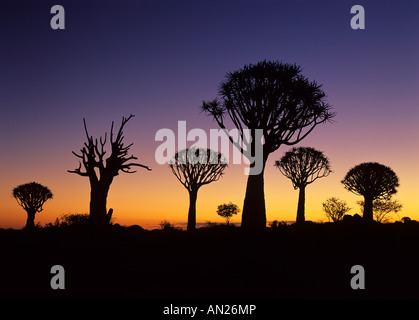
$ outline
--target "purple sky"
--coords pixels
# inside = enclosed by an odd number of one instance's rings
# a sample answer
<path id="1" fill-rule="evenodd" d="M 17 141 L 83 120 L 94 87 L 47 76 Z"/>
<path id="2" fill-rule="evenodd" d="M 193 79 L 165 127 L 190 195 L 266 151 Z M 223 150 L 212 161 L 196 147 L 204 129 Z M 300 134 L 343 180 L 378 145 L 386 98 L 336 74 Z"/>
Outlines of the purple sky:
<path id="1" fill-rule="evenodd" d="M 199 112 L 200 101 L 214 98 L 226 72 L 237 70 L 245 64 L 267 59 L 302 65 L 304 75 L 321 83 L 336 114 L 336 123 L 315 131 L 303 145 L 319 145 L 337 166 L 338 175 L 334 178 L 338 182 L 350 167 L 377 153 L 376 161 L 405 170 L 417 165 L 416 171 L 403 177 L 401 184 L 417 187 L 419 164 L 417 123 L 419 119 L 419 1 L 302 1 L 229 0 L 195 1 L 23 1 L 2 1 L 0 8 L 1 67 L 0 72 L 0 155 L 1 167 L 0 198 L 9 201 L 11 187 L 37 176 L 25 175 L 23 168 L 57 167 L 64 172 L 77 166 L 77 160 L 71 154 L 71 150 L 78 150 L 84 141 L 81 118 L 86 117 L 92 135 L 99 135 L 108 130 L 112 119 L 119 123 L 122 115 L 136 114 L 127 131 L 135 142 L 134 152 L 158 173 L 160 169 L 154 161 L 155 131 L 166 127 L 175 129 L 178 120 L 186 120 L 189 128 L 217 128 L 214 122 Z M 366 30 L 350 29 L 350 8 L 357 3 L 363 5 L 366 12 Z M 66 30 L 50 29 L 50 7 L 56 4 L 64 6 L 66 13 Z M 277 158 L 283 153 L 282 149 L 275 154 Z"/>

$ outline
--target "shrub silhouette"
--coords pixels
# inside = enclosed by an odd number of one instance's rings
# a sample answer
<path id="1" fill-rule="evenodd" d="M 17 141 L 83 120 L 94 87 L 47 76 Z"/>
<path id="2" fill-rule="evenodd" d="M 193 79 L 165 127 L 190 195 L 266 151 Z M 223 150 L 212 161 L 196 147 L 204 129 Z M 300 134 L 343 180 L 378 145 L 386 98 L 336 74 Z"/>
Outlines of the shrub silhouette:
<path id="1" fill-rule="evenodd" d="M 325 212 L 327 218 L 332 221 L 335 222 L 342 220 L 346 213 L 352 209 L 348 206 L 346 201 L 342 200 L 339 199 L 335 197 L 331 197 L 324 202 L 322 204 L 323 211 Z"/>
<path id="2" fill-rule="evenodd" d="M 76 226 L 87 225 L 89 221 L 89 215 L 86 213 L 70 213 L 68 214 L 64 214 L 60 217 L 58 219 L 58 216 L 54 222 L 55 223 L 47 223 L 45 226 L 49 228 L 54 227 L 61 227 Z"/>
<path id="3" fill-rule="evenodd" d="M 79 167 L 74 170 L 68 170 L 69 173 L 75 173 L 81 176 L 89 178 L 91 188 L 90 199 L 90 208 L 89 217 L 92 224 L 99 226 L 106 225 L 110 223 L 112 217 L 113 209 L 107 210 L 106 206 L 109 189 L 114 177 L 118 175 L 120 171 L 127 173 L 134 173 L 137 171 L 130 171 L 132 166 L 136 166 L 144 168 L 150 171 L 149 167 L 130 161 L 139 159 L 133 156 L 127 156 L 132 143 L 125 147 L 123 141 L 123 129 L 126 124 L 134 115 L 131 114 L 128 118 L 123 117 L 121 124 L 115 139 L 113 132 L 114 122 L 112 121 L 110 133 L 111 154 L 105 161 L 104 157 L 106 153 L 104 148 L 107 141 L 107 136 L 106 132 L 103 140 L 101 136 L 98 145 L 98 140 L 89 135 L 85 119 L 83 119 L 84 127 L 87 140 L 79 154 L 72 152 L 76 157 L 80 158 Z M 85 171 L 81 171 L 82 163 Z M 95 170 L 98 169 L 99 177 Z"/>
<path id="4" fill-rule="evenodd" d="M 315 81 L 310 81 L 301 74 L 301 67 L 294 64 L 285 64 L 281 62 L 265 60 L 256 64 L 248 64 L 238 71 L 227 73 L 225 81 L 221 82 L 218 93 L 220 97 L 210 101 L 203 101 L 201 110 L 215 119 L 217 123 L 229 136 L 230 141 L 238 148 L 243 155 L 249 157 L 249 153 L 254 156 L 256 148 L 256 143 L 261 143 L 256 136 L 256 129 L 263 130 L 264 143 L 263 148 L 263 161 L 262 170 L 259 174 L 249 174 L 247 184 L 242 217 L 242 228 L 247 229 L 264 229 L 266 225 L 266 215 L 264 193 L 264 170 L 268 156 L 282 145 L 294 145 L 304 139 L 319 124 L 331 120 L 334 116 L 330 105 L 325 102 L 326 95 Z M 239 131 L 240 139 L 244 145 L 245 149 L 227 131 L 225 122 L 228 117 Z M 244 129 L 250 129 L 250 139 L 246 138 Z M 255 166 L 255 161 L 250 166 L 250 173 Z"/>
<path id="5" fill-rule="evenodd" d="M 165 221 L 161 221 L 159 225 L 160 225 L 161 229 L 166 231 L 171 230 L 175 230 L 175 229 L 174 225 L 170 223 L 170 222 L 165 219 L 163 220 Z"/>
<path id="6" fill-rule="evenodd" d="M 287 151 L 279 161 L 275 161 L 275 165 L 283 175 L 292 181 L 294 189 L 299 189 L 299 196 L 296 221 L 298 223 L 305 221 L 305 192 L 306 186 L 312 183 L 319 178 L 328 176 L 331 172 L 329 160 L 324 155 L 322 152 L 310 147 L 301 147 L 295 148 L 295 147 L 288 151 Z"/>
<path id="7" fill-rule="evenodd" d="M 278 230 L 286 227 L 287 225 L 288 224 L 284 221 L 281 221 L 275 220 L 271 222 L 268 225 L 270 229 L 274 230 Z"/>
<path id="8" fill-rule="evenodd" d="M 188 190 L 189 194 L 190 205 L 189 205 L 187 230 L 192 231 L 196 229 L 196 205 L 198 190 L 202 186 L 218 180 L 223 174 L 224 169 L 227 167 L 226 161 L 222 157 L 221 153 L 216 152 L 210 149 L 190 148 L 177 152 L 169 165 L 173 173 L 183 186 Z"/>
<path id="9" fill-rule="evenodd" d="M 226 219 L 226 223 L 229 224 L 229 222 L 230 218 L 234 215 L 237 215 L 240 211 L 239 207 L 231 202 L 227 204 L 222 204 L 217 207 L 217 214 L 222 217 Z"/>
<path id="10" fill-rule="evenodd" d="M 393 194 L 395 194 L 399 185 L 399 180 L 395 172 L 390 168 L 384 165 L 374 162 L 367 162 L 358 165 L 348 171 L 344 179 L 341 181 L 347 190 L 356 194 L 364 197 L 364 209 L 363 218 L 367 221 L 373 221 L 373 201 L 377 199 L 385 200 L 389 200 Z"/>
<path id="11" fill-rule="evenodd" d="M 85 224 L 88 222 L 89 216 L 89 215 L 85 213 L 81 213 L 79 214 L 76 213 L 72 214 L 64 214 L 61 218 L 61 224 L 64 224 L 69 226 L 76 225 Z"/>
<path id="12" fill-rule="evenodd" d="M 13 189 L 13 195 L 19 204 L 27 213 L 26 229 L 32 229 L 36 226 L 34 224 L 35 214 L 40 212 L 43 210 L 43 206 L 46 201 L 53 198 L 53 195 L 50 190 L 46 187 L 40 184 L 35 182 L 24 184 L 18 186 Z"/>

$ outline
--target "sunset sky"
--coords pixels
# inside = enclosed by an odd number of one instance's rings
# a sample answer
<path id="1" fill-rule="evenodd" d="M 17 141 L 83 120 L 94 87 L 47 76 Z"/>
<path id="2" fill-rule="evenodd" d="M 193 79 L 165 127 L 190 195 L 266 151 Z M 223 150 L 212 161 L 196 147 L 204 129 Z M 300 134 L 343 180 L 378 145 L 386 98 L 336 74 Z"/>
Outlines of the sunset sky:
<path id="1" fill-rule="evenodd" d="M 110 130 L 112 120 L 119 127 L 122 116 L 135 115 L 126 125 L 125 142 L 134 144 L 130 152 L 153 171 L 139 170 L 134 174 L 121 174 L 114 179 L 108 198 L 108 208 L 113 208 L 115 221 L 123 225 L 138 224 L 148 229 L 165 219 L 173 223 L 186 222 L 189 202 L 187 191 L 177 180 L 167 165 L 156 164 L 155 150 L 162 143 L 154 140 L 158 129 L 171 128 L 176 134 L 178 121 L 186 121 L 187 129 L 200 128 L 207 131 L 218 128 L 216 123 L 199 111 L 202 100 L 215 99 L 218 86 L 227 72 L 238 70 L 246 64 L 266 59 L 301 65 L 305 76 L 321 84 L 336 114 L 335 123 L 320 125 L 297 146 L 310 146 L 322 151 L 330 160 L 333 172 L 329 177 L 320 179 L 306 188 L 306 220 L 326 221 L 321 204 L 328 198 L 334 196 L 347 201 L 353 214 L 361 212 L 356 202 L 363 199 L 346 191 L 340 182 L 350 168 L 362 162 L 375 161 L 391 167 L 400 178 L 400 188 L 395 196 L 404 206 L 399 215 L 419 219 L 419 2 L 414 0 L 348 1 L 273 1 L 260 0 L 140 1 L 28 1 L 14 0 L 0 3 L 0 36 L 2 43 L 0 53 L 0 228 L 20 228 L 25 225 L 26 213 L 12 197 L 12 189 L 20 184 L 35 181 L 49 187 L 55 196 L 34 219 L 43 225 L 66 213 L 88 213 L 90 187 L 87 178 L 66 172 L 78 168 L 78 160 L 70 151 L 79 151 L 85 141 L 83 118 L 87 121 L 89 132 L 96 138 Z M 231 164 L 221 179 L 200 189 L 197 204 L 197 221 L 225 221 L 215 213 L 217 205 L 232 201 L 242 209 L 247 178 L 244 174 L 245 165 Z M 273 165 L 289 147 L 283 146 L 269 157 L 265 174 L 265 200 L 268 220 L 295 220 L 298 196 L 291 183 Z M 65 30 L 51 30 L 50 7 L 60 3 L 65 9 Z M 364 5 L 366 30 L 352 30 L 350 8 L 356 4 Z M 240 222 L 240 214 L 231 221 Z"/>

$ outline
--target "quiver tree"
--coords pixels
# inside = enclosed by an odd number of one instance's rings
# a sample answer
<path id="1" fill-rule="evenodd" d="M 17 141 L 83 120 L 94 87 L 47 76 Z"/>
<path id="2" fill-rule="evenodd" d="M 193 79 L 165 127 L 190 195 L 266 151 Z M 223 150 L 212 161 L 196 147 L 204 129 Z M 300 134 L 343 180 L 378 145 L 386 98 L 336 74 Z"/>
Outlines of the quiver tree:
<path id="1" fill-rule="evenodd" d="M 79 167 L 74 170 L 68 170 L 68 172 L 77 174 L 84 177 L 88 177 L 91 189 L 90 198 L 90 213 L 89 218 L 91 223 L 95 225 L 108 225 L 111 219 L 113 210 L 111 209 L 107 213 L 106 204 L 109 189 L 114 177 L 118 175 L 120 171 L 127 173 L 134 173 L 137 171 L 131 171 L 131 167 L 136 166 L 151 170 L 147 166 L 134 162 L 138 158 L 132 155 L 128 157 L 128 152 L 133 143 L 126 146 L 124 144 L 123 130 L 126 123 L 135 115 L 131 115 L 127 118 L 123 117 L 120 127 L 115 137 L 113 132 L 114 122 L 112 121 L 110 133 L 110 138 L 111 154 L 105 160 L 105 147 L 107 140 L 107 134 L 106 132 L 104 138 L 96 139 L 89 135 L 85 119 L 83 120 L 87 141 L 79 153 L 72 152 L 76 157 L 80 158 Z M 83 165 L 84 171 L 81 170 Z"/>
<path id="2" fill-rule="evenodd" d="M 384 200 L 389 200 L 393 194 L 395 194 L 399 185 L 399 180 L 395 172 L 390 168 L 384 165 L 374 162 L 367 162 L 358 165 L 348 171 L 344 179 L 341 181 L 347 190 L 353 193 L 364 197 L 364 207 L 363 218 L 367 221 L 373 221 L 373 201 L 377 199 Z"/>
<path id="3" fill-rule="evenodd" d="M 225 81 L 221 82 L 218 93 L 219 97 L 211 101 L 204 101 L 201 108 L 206 113 L 215 119 L 217 123 L 228 135 L 230 140 L 250 162 L 250 174 L 248 178 L 242 216 L 242 227 L 246 229 L 264 229 L 266 225 L 266 218 L 264 192 L 264 170 L 268 156 L 282 145 L 293 145 L 298 143 L 306 137 L 317 125 L 333 119 L 334 115 L 329 104 L 325 102 L 326 95 L 318 84 L 314 81 L 310 81 L 301 74 L 301 67 L 294 64 L 286 64 L 276 61 L 263 61 L 256 64 L 245 65 L 242 69 L 227 74 Z M 261 168 L 256 170 L 256 160 L 252 164 L 251 157 L 259 156 L 254 154 L 262 140 L 258 134 L 262 130 L 263 141 L 262 162 Z M 229 119 L 239 131 L 239 140 L 228 133 L 226 126 Z M 245 129 L 250 133 L 246 136 Z"/>
<path id="4" fill-rule="evenodd" d="M 328 176 L 331 172 L 330 164 L 328 159 L 322 152 L 310 147 L 295 147 L 286 152 L 280 160 L 275 161 L 275 165 L 284 176 L 290 179 L 295 190 L 299 188 L 299 196 L 296 221 L 298 223 L 305 221 L 305 187 L 320 178 Z"/>
<path id="5" fill-rule="evenodd" d="M 53 198 L 53 195 L 50 190 L 46 187 L 40 184 L 35 182 L 30 182 L 32 183 L 23 184 L 13 189 L 13 195 L 19 204 L 27 213 L 26 229 L 34 229 L 34 224 L 35 214 L 40 212 L 43 210 L 43 206 L 46 201 Z"/>
<path id="6" fill-rule="evenodd" d="M 169 165 L 173 173 L 183 186 L 188 190 L 189 194 L 190 205 L 189 206 L 187 231 L 193 231 L 196 227 L 196 208 L 197 194 L 200 187 L 202 186 L 218 180 L 223 175 L 223 171 L 227 166 L 227 162 L 223 159 L 222 154 L 209 149 L 189 148 L 176 153 L 174 157 L 170 162 Z"/>

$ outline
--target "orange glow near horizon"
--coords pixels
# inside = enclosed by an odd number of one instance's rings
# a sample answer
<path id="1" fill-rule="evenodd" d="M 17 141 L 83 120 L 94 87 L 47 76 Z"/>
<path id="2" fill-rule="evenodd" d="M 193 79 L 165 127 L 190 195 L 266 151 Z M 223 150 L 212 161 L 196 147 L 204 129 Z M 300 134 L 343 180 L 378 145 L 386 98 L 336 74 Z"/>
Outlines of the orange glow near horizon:
<path id="1" fill-rule="evenodd" d="M 140 162 L 150 166 L 152 171 L 140 170 L 134 174 L 121 174 L 113 179 L 108 198 L 108 208 L 113 208 L 115 222 L 126 226 L 136 224 L 147 228 L 158 228 L 158 224 L 165 219 L 174 224 L 186 223 L 189 203 L 188 192 L 177 180 L 166 165 L 158 165 L 153 158 L 153 148 L 148 148 L 147 157 L 140 155 Z M 60 166 L 50 167 L 44 163 L 42 158 L 35 159 L 33 164 L 37 169 L 23 167 L 17 172 L 10 170 L 2 174 L 4 179 L 0 190 L 2 207 L 0 221 L 0 228 L 21 228 L 25 225 L 26 213 L 16 202 L 11 193 L 13 187 L 26 182 L 35 181 L 49 187 L 55 197 L 45 203 L 43 212 L 36 215 L 35 222 L 44 225 L 67 213 L 88 213 L 90 192 L 88 178 L 65 172 L 77 166 L 77 159 L 70 154 L 66 156 L 60 155 L 57 160 Z M 414 219 L 419 219 L 416 190 L 418 190 L 418 177 L 412 174 L 416 159 L 406 159 L 400 156 L 399 161 L 380 161 L 380 156 L 372 157 L 377 150 L 367 149 L 354 156 L 336 153 L 337 147 L 329 145 L 325 148 L 315 144 L 308 139 L 306 144 L 322 150 L 330 159 L 333 172 L 329 177 L 320 179 L 306 188 L 306 220 L 316 221 L 327 221 L 322 209 L 322 203 L 328 198 L 334 196 L 347 201 L 352 210 L 348 214 L 361 213 L 356 202 L 362 198 L 346 191 L 340 181 L 351 167 L 364 161 L 373 160 L 388 165 L 398 174 L 400 181 L 399 191 L 394 197 L 404 205 L 399 217 L 408 216 Z M 231 164 L 226 170 L 224 176 L 218 181 L 202 187 L 199 191 L 197 203 L 197 223 L 226 221 L 215 213 L 218 204 L 233 202 L 242 209 L 247 179 L 244 173 L 244 165 Z M 297 209 L 298 191 L 293 189 L 290 181 L 280 174 L 273 164 L 287 149 L 282 148 L 270 155 L 265 172 L 265 195 L 267 220 L 294 221 Z M 231 222 L 241 222 L 241 212 L 230 220 Z M 314 133 L 312 139 L 316 139 Z"/>

